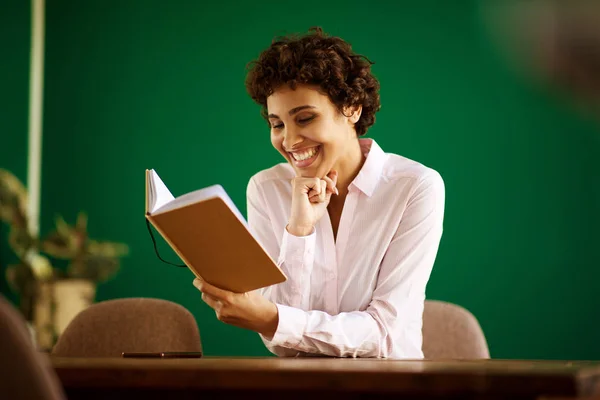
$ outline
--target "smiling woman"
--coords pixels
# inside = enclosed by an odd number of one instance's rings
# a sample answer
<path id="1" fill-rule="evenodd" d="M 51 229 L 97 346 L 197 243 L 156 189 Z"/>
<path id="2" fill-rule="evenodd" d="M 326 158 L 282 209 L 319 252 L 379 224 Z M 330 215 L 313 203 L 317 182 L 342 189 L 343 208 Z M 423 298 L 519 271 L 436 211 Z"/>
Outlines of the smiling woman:
<path id="1" fill-rule="evenodd" d="M 379 83 L 371 72 L 371 61 L 353 53 L 350 45 L 340 38 L 327 36 L 318 28 L 304 36 L 279 38 L 254 61 L 245 83 L 249 94 L 262 108 L 263 115 L 269 124 L 272 144 L 287 161 L 257 173 L 251 178 L 247 188 L 248 223 L 253 233 L 288 276 L 288 281 L 252 293 L 236 294 L 216 288 L 201 280 L 193 282 L 203 294 L 202 299 L 213 308 L 221 321 L 258 332 L 268 349 L 279 356 L 320 355 L 350 357 L 422 358 L 422 318 L 426 287 L 437 253 L 443 226 L 445 191 L 442 177 L 431 168 L 401 156 L 384 152 L 373 139 L 360 138 L 375 121 L 375 114 L 379 109 Z"/>

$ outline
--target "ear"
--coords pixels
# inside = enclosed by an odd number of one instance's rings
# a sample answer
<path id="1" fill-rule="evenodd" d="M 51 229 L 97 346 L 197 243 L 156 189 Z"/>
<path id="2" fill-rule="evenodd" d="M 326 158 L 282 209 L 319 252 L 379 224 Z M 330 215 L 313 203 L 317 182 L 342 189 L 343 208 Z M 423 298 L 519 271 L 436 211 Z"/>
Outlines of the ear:
<path id="1" fill-rule="evenodd" d="M 360 119 L 360 118 L 362 111 L 362 105 L 346 109 L 345 115 L 347 115 L 348 121 L 352 123 L 352 124 L 356 124 Z"/>
<path id="2" fill-rule="evenodd" d="M 351 119 L 353 123 L 357 123 L 360 119 L 362 112 L 362 105 L 358 105 L 353 114 Z"/>

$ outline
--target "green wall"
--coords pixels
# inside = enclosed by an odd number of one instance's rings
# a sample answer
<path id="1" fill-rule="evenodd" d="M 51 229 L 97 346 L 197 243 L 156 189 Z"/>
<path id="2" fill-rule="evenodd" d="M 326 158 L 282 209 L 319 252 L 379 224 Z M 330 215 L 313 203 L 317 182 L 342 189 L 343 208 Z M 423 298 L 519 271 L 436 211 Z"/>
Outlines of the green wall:
<path id="1" fill-rule="evenodd" d="M 79 209 L 89 212 L 89 228 L 93 238 L 126 241 L 132 250 L 117 278 L 98 287 L 98 301 L 118 297 L 149 296 L 173 300 L 192 310 L 198 321 L 207 355 L 268 355 L 256 334 L 219 323 L 193 286 L 191 272 L 161 263 L 155 256 L 144 222 L 144 169 L 155 168 L 175 195 L 216 183 L 222 184 L 245 215 L 245 187 L 251 175 L 282 160 L 269 143 L 269 132 L 244 88 L 245 66 L 279 33 L 304 31 L 315 24 L 350 41 L 356 49 L 375 61 L 374 71 L 381 81 L 382 110 L 369 134 L 386 150 L 418 160 L 438 170 L 445 179 L 447 194 L 445 230 L 427 297 L 455 302 L 468 308 L 480 319 L 494 358 L 600 359 L 600 300 L 595 292 L 600 275 L 596 245 L 599 241 L 600 209 L 600 136 L 598 126 L 575 115 L 561 99 L 551 97 L 509 71 L 490 44 L 476 12 L 476 2 L 420 1 L 305 1 L 301 3 L 221 1 L 47 1 L 47 17 L 42 209 L 42 231 L 50 228 L 55 212 L 73 221 Z M 3 140 L 0 162 L 23 174 L 23 159 L 17 155 L 25 145 L 25 111 L 14 103 L 24 102 L 26 82 L 9 79 L 10 91 L 1 93 L 0 101 L 8 106 L 8 148 Z M 16 41 L 1 37 L 3 54 L 27 55 L 28 35 L 21 23 L 14 26 Z M 1 68 L 25 80 L 27 61 L 4 57 Z M 13 0 L 14 15 L 0 17 L 12 22 L 28 11 Z M 174 261 L 176 256 L 161 241 L 161 251 Z"/>
<path id="2" fill-rule="evenodd" d="M 29 2 L 18 0 L 2 0 L 0 7 L 0 168 L 8 169 L 25 183 L 27 178 L 28 130 L 29 53 L 30 29 L 30 7 Z M 8 227 L 0 222 L 0 293 L 4 294 L 14 302 L 18 301 L 16 294 L 10 290 L 4 277 L 6 266 L 17 261 L 7 245 Z"/>

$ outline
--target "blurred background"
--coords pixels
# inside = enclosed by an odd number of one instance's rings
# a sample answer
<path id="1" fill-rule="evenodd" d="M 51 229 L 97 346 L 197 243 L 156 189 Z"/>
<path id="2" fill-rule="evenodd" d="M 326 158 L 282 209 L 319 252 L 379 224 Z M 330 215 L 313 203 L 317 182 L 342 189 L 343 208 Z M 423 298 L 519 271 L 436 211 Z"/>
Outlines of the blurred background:
<path id="1" fill-rule="evenodd" d="M 157 297 L 180 303 L 196 315 L 206 355 L 269 356 L 257 334 L 223 324 L 201 300 L 190 271 L 164 264 L 156 256 L 144 221 L 145 169 L 155 169 L 175 196 L 212 184 L 222 184 L 245 216 L 245 189 L 250 176 L 283 160 L 270 144 L 268 127 L 244 89 L 245 68 L 277 35 L 306 32 L 313 25 L 350 42 L 355 50 L 375 62 L 373 72 L 380 79 L 382 108 L 367 136 L 376 139 L 383 149 L 418 161 L 441 172 L 447 191 L 445 230 L 426 296 L 459 304 L 475 314 L 485 332 L 493 358 L 567 359 L 600 359 L 600 297 L 598 293 L 600 278 L 600 127 L 597 76 L 600 58 L 594 46 L 594 2 L 569 2 L 566 10 L 549 1 L 333 1 L 247 1 L 47 0 L 45 10 L 39 237 L 44 257 L 26 257 L 18 252 L 33 239 L 22 235 L 24 223 L 9 209 L 0 228 L 0 291 L 23 310 L 39 333 L 48 329 L 61 333 L 56 313 L 61 306 L 122 297 Z M 24 195 L 28 175 L 32 6 L 25 0 L 0 1 L 0 166 L 5 172 L 7 190 Z M 32 312 L 48 290 L 49 275 L 53 281 L 85 282 L 46 304 L 45 318 Z M 162 239 L 158 241 L 161 255 L 172 262 L 180 262 Z"/>

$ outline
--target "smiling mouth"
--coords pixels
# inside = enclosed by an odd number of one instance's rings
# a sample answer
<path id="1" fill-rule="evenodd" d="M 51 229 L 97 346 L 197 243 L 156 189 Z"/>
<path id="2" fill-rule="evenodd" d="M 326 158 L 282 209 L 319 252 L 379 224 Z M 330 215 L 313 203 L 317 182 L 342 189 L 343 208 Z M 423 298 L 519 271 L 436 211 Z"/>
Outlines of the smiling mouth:
<path id="1" fill-rule="evenodd" d="M 320 149 L 321 149 L 320 145 L 298 151 L 292 152 L 288 152 L 290 155 L 295 165 L 300 168 L 305 168 L 311 165 L 316 159 L 320 153 Z"/>

